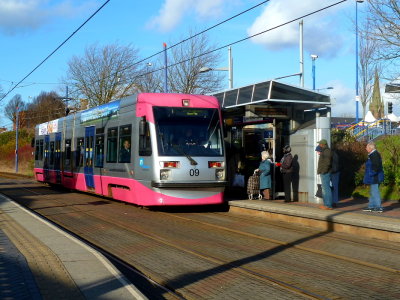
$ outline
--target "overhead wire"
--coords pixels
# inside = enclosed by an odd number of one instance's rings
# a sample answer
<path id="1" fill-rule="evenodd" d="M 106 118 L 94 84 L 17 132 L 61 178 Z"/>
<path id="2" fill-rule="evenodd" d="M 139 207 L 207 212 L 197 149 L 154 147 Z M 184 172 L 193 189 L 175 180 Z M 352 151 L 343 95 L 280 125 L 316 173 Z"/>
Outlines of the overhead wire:
<path id="1" fill-rule="evenodd" d="M 32 70 L 23 78 L 16 84 L 7 92 L 1 97 L 0 102 L 6 97 L 20 84 L 34 72 L 44 63 L 56 52 L 70 39 L 84 26 L 104 7 L 112 0 L 106 0 L 98 9 L 71 34 L 54 50 L 44 59 Z"/>
<path id="2" fill-rule="evenodd" d="M 168 50 L 173 48 L 191 39 L 204 33 L 225 23 L 256 8 L 270 1 L 271 0 L 265 0 L 251 7 L 232 16 L 208 28 L 193 35 L 174 44 L 165 49 Z M 111 0 L 108 0 L 90 17 L 76 30 L 59 46 L 47 57 L 21 80 L 10 90 L 0 99 L 0 101 L 2 100 L 10 93 L 20 84 L 35 71 L 52 55 L 64 44 L 99 11 Z M 131 65 L 126 67 L 119 71 L 123 71 L 143 62 L 162 53 L 163 53 L 164 49 L 135 63 Z M 109 77 L 111 76 L 113 75 L 109 75 Z"/>
<path id="3" fill-rule="evenodd" d="M 194 58 L 198 58 L 205 55 L 218 51 L 222 49 L 242 42 L 248 40 L 257 36 L 289 24 L 325 10 L 340 4 L 348 0 L 342 0 L 337 2 L 296 18 L 252 35 L 216 48 L 185 60 L 180 61 L 170 65 L 164 66 L 160 68 L 137 75 L 135 78 L 148 75 L 165 69 L 165 67 L 172 67 L 189 61 Z M 237 17 L 271 0 L 266 0 L 239 13 L 212 26 L 200 32 L 178 42 L 165 49 L 167 50 L 177 46 L 212 29 Z M 88 19 L 66 40 L 54 51 L 51 55 L 57 50 L 71 37 L 93 17 L 99 11 L 111 0 L 108 0 Z M 162 50 L 135 63 L 131 65 L 124 68 L 123 70 L 130 68 L 135 65 L 139 64 L 151 58 L 164 52 L 166 50 Z M 17 84 L 13 88 L 13 90 L 17 86 L 45 62 L 47 58 L 43 61 L 22 80 Z M 11 92 L 10 90 L 0 101 Z M 75 91 L 71 91 L 72 94 Z M 109 77 L 113 75 L 109 75 Z"/>
<path id="4" fill-rule="evenodd" d="M 207 55 L 225 48 L 245 41 L 260 35 L 279 28 L 310 16 L 330 8 L 340 4 L 348 0 L 342 0 L 337 2 L 306 14 L 270 28 L 252 35 L 230 43 L 224 45 L 206 52 L 200 54 L 178 62 L 144 73 L 137 75 L 134 79 L 138 77 L 144 76 L 163 70 L 167 67 L 167 68 L 176 66 L 180 64 L 185 63 L 193 59 L 195 59 L 205 55 Z M 157 53 L 160 54 L 161 52 Z"/>

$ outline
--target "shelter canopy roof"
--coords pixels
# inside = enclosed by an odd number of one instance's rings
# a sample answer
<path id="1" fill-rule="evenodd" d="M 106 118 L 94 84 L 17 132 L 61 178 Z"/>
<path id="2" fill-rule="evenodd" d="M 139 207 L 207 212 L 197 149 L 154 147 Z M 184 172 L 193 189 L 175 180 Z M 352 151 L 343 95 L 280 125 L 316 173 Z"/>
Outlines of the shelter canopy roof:
<path id="1" fill-rule="evenodd" d="M 262 82 L 250 85 L 211 94 L 219 100 L 219 102 L 223 108 L 232 108 L 238 106 L 256 104 L 260 104 L 264 102 L 292 103 L 305 104 L 309 104 L 311 108 L 320 107 L 324 107 L 331 104 L 330 96 L 328 95 L 286 84 L 272 80 Z"/>

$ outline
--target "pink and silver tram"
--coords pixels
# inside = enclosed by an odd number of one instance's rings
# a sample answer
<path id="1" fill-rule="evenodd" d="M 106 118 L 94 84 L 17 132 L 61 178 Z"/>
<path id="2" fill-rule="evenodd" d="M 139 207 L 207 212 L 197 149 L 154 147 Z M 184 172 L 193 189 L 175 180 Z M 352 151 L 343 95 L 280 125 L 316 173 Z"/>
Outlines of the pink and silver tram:
<path id="1" fill-rule="evenodd" d="M 201 95 L 141 93 L 79 112 L 62 118 L 37 125 L 35 131 L 35 178 L 39 181 L 61 185 L 67 188 L 90 192 L 143 206 L 180 205 L 196 205 L 219 204 L 223 202 L 223 193 L 226 182 L 225 158 L 220 106 L 215 97 Z"/>

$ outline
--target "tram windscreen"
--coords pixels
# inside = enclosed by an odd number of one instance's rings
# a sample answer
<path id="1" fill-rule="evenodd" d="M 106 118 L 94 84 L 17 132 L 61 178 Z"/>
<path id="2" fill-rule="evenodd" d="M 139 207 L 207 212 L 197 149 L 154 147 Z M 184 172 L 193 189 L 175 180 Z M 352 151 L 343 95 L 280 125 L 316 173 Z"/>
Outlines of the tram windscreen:
<path id="1" fill-rule="evenodd" d="M 157 133 L 158 145 L 158 151 L 160 156 L 180 156 L 184 155 L 197 156 L 223 156 L 223 138 L 220 123 L 218 109 L 206 108 L 166 107 L 154 107 L 153 109 Z"/>

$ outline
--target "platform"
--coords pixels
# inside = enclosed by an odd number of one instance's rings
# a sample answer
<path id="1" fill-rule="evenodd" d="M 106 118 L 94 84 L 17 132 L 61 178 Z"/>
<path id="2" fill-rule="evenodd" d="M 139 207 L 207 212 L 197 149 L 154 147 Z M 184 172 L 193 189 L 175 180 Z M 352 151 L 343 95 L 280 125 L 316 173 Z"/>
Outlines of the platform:
<path id="1" fill-rule="evenodd" d="M 341 232 L 396 242 L 400 242 L 400 203 L 392 201 L 383 201 L 382 205 L 384 209 L 383 213 L 373 212 L 365 212 L 361 210 L 369 205 L 367 200 L 359 200 L 350 198 L 341 200 L 336 208 L 329 210 L 320 210 L 318 204 L 295 202 L 286 203 L 282 200 L 272 200 L 268 201 L 264 200 L 229 200 L 230 212 L 251 214 L 303 225 L 318 228 L 325 231 L 334 231 Z"/>
<path id="2" fill-rule="evenodd" d="M 0 299 L 106 299 L 147 299 L 101 254 L 70 235 L 37 216 L 0 194 L 0 266 L 1 280 Z"/>

